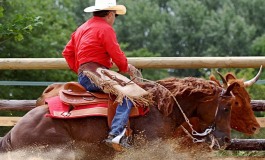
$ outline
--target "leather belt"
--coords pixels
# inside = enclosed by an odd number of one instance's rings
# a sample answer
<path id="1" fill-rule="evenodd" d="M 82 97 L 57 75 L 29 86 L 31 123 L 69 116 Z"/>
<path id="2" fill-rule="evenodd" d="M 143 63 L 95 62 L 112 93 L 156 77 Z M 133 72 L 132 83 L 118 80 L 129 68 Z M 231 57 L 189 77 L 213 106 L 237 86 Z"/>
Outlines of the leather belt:
<path id="1" fill-rule="evenodd" d="M 82 73 L 84 71 L 90 71 L 94 73 L 96 73 L 96 70 L 99 68 L 108 69 L 108 68 L 98 63 L 94 62 L 89 62 L 81 64 L 78 70 L 78 74 Z"/>

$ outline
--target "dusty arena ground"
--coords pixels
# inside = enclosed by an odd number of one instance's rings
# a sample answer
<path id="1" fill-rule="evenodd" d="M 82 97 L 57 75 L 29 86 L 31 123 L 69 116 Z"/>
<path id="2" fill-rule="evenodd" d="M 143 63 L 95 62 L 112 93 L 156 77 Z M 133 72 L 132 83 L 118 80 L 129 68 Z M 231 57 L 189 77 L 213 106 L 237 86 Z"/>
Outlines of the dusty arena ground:
<path id="1" fill-rule="evenodd" d="M 130 150 L 119 153 L 113 158 L 108 158 L 108 155 L 106 155 L 106 160 L 140 160 L 138 159 L 145 160 L 210 160 L 214 159 L 219 160 L 256 160 L 265 159 L 261 157 L 224 157 L 217 154 L 217 151 L 210 151 L 206 145 L 195 145 L 187 147 L 183 147 L 180 143 L 179 145 L 180 141 L 172 140 L 166 142 L 162 141 L 158 141 L 149 143 L 144 146 L 135 148 Z M 33 148 L 22 151 L 10 152 L 8 153 L 0 154 L 0 159 L 3 160 L 62 160 L 91 160 L 91 158 L 87 159 L 86 157 L 82 157 L 84 151 L 76 152 L 72 152 L 62 153 L 62 149 L 53 149 L 53 151 L 48 153 L 43 153 L 41 148 Z M 96 160 L 99 158 L 95 157 L 93 158 Z"/>

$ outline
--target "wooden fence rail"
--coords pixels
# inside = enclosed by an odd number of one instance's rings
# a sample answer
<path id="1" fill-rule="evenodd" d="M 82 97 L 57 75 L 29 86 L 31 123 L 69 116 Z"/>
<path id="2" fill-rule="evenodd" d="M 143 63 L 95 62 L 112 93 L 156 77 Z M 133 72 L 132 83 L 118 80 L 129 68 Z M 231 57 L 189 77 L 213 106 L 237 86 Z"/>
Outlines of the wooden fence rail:
<path id="1" fill-rule="evenodd" d="M 253 151 L 253 150 L 260 151 L 264 151 L 265 149 L 265 139 L 232 139 L 232 140 L 231 144 L 227 147 L 226 146 L 226 150 L 236 150 Z"/>
<path id="2" fill-rule="evenodd" d="M 0 111 L 28 111 L 36 107 L 36 100 L 0 100 Z"/>
<path id="3" fill-rule="evenodd" d="M 250 56 L 248 57 L 129 57 L 128 62 L 139 68 L 166 68 L 164 69 L 173 68 L 184 69 L 193 68 L 251 68 L 258 68 L 262 65 L 265 66 L 265 56 Z M 30 70 L 34 69 L 34 70 L 57 69 L 68 69 L 68 65 L 66 63 L 64 58 L 0 58 L 0 70 Z"/>

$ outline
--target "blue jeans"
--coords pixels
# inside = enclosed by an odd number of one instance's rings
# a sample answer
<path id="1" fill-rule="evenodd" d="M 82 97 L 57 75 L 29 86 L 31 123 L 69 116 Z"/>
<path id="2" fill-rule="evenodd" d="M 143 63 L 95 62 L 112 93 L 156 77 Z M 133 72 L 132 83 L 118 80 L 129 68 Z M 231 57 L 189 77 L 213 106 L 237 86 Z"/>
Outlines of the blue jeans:
<path id="1" fill-rule="evenodd" d="M 116 136 L 122 133 L 128 121 L 130 112 L 133 105 L 133 104 L 128 98 L 124 97 L 123 100 L 122 104 L 120 104 L 117 106 L 116 113 L 112 121 L 111 132 L 108 134 Z M 87 76 L 80 73 L 78 76 L 78 82 L 87 90 L 92 92 L 101 91 L 103 91 L 93 83 Z"/>

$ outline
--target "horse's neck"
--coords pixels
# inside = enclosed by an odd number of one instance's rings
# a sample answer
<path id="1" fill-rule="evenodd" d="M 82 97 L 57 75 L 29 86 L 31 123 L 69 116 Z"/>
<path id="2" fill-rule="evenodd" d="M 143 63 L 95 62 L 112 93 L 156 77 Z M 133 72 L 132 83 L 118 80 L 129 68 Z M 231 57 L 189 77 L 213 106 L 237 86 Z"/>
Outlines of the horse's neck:
<path id="1" fill-rule="evenodd" d="M 160 85 L 150 84 L 146 84 L 145 83 L 144 88 L 148 90 L 150 89 L 152 93 L 153 92 L 155 96 L 155 100 L 158 104 L 158 109 L 161 113 L 171 117 L 171 119 L 175 121 L 174 123 L 178 126 L 182 124 L 182 123 L 186 121 L 186 118 L 189 118 L 193 116 L 196 116 L 196 107 L 199 105 L 201 96 L 199 97 L 195 94 L 194 93 L 182 95 L 178 94 L 174 94 L 177 101 L 172 103 L 170 101 L 172 100 L 171 97 L 173 95 L 168 93 L 175 93 L 176 91 L 176 87 L 175 83 L 177 83 L 180 85 L 177 86 L 186 86 L 187 81 L 181 81 L 178 79 L 173 79 L 175 78 L 166 80 L 159 81 Z M 202 84 L 200 88 L 203 90 L 210 89 L 216 89 L 217 84 L 212 82 L 213 83 L 208 84 L 207 81 L 202 81 L 206 83 L 205 85 Z M 190 80 L 191 82 L 196 81 L 199 79 L 192 78 Z M 171 106 L 175 106 L 173 108 L 169 107 Z M 181 108 L 183 112 L 182 112 L 179 108 Z M 183 114 L 183 113 L 185 114 L 185 118 Z M 182 83 L 184 84 L 182 85 L 180 84 Z M 160 87 L 163 86 L 165 87 Z M 203 94 L 205 93 L 200 93 Z"/>
<path id="2" fill-rule="evenodd" d="M 176 127 L 180 126 L 182 123 L 186 122 L 186 118 L 188 119 L 192 117 L 194 114 L 196 109 L 195 108 L 195 107 L 190 106 L 190 108 L 181 108 L 183 112 L 183 114 L 180 110 L 178 106 L 175 106 L 171 115 L 172 116 L 174 117 L 171 117 L 175 119 L 175 121 Z"/>
<path id="3" fill-rule="evenodd" d="M 187 118 L 188 119 L 192 117 L 199 117 L 198 113 L 198 109 L 201 107 L 205 108 L 206 107 L 213 107 L 217 105 L 218 103 L 218 95 L 222 90 L 222 88 L 218 87 L 216 87 L 215 90 L 212 95 L 200 97 L 193 96 L 189 96 L 185 98 L 179 98 L 178 100 L 178 104 L 175 105 L 172 116 L 177 115 L 176 124 L 177 127 L 181 125 L 183 122 L 187 122 Z M 181 107 L 181 111 L 180 109 Z"/>

